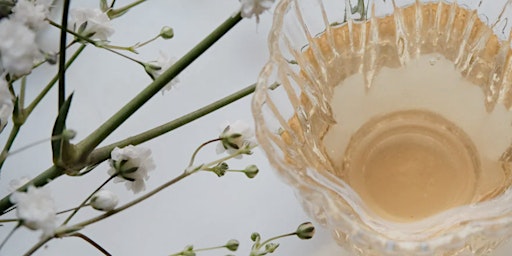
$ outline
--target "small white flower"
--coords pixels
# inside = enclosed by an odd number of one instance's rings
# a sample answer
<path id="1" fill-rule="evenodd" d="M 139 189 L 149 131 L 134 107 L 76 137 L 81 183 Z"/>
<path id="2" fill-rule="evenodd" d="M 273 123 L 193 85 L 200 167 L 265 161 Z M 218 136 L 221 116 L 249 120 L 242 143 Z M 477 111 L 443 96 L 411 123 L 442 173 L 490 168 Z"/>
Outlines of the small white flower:
<path id="1" fill-rule="evenodd" d="M 40 4 L 37 2 L 26 0 L 18 0 L 16 4 L 12 9 L 12 13 L 9 18 L 17 22 L 24 24 L 30 28 L 37 31 L 41 28 L 47 23 L 45 19 L 49 13 L 49 6 L 44 3 Z"/>
<path id="2" fill-rule="evenodd" d="M 143 147 L 137 146 L 129 145 L 123 148 L 115 148 L 111 153 L 111 158 L 110 163 L 111 167 L 108 171 L 109 175 L 119 174 L 114 181 L 115 183 L 125 181 L 126 187 L 136 193 L 145 190 L 145 182 L 149 177 L 148 172 L 154 170 L 155 166 L 151 154 L 151 150 Z"/>
<path id="3" fill-rule="evenodd" d="M 111 25 L 109 17 L 99 9 L 92 9 L 78 8 L 70 10 L 70 20 L 69 24 L 70 29 L 74 30 L 84 36 L 93 39 L 98 39 L 102 41 L 107 41 L 108 37 L 114 33 L 114 29 Z M 82 29 L 82 31 L 78 31 Z"/>
<path id="4" fill-rule="evenodd" d="M 0 53 L 2 66 L 8 73 L 20 76 L 28 73 L 31 71 L 35 59 L 41 55 L 35 41 L 35 33 L 23 24 L 14 21 L 10 19 L 2 19 L 0 22 Z"/>
<path id="5" fill-rule="evenodd" d="M 254 134 L 250 126 L 246 123 L 242 121 L 238 120 L 232 123 L 226 122 L 221 126 L 222 132 L 219 137 L 221 140 L 216 149 L 217 154 L 223 153 L 224 151 L 228 151 L 228 153 L 232 154 L 237 151 L 237 150 L 246 146 L 254 144 L 253 139 Z M 240 154 L 237 158 L 241 158 Z"/>
<path id="6" fill-rule="evenodd" d="M 100 190 L 91 197 L 90 202 L 91 205 L 94 209 L 102 211 L 110 211 L 114 209 L 117 205 L 118 203 L 118 199 L 117 195 L 112 192 L 108 190 Z"/>
<path id="7" fill-rule="evenodd" d="M 175 63 L 175 59 L 173 58 L 168 57 L 165 53 L 161 52 L 160 51 L 160 56 L 156 59 L 158 60 L 148 63 L 145 68 L 147 73 L 151 76 L 152 79 L 156 79 L 158 77 Z M 179 79 L 180 78 L 176 77 L 173 79 L 167 84 L 162 88 L 162 94 L 163 92 L 171 90 L 174 86 L 176 84 L 179 82 Z"/>
<path id="8" fill-rule="evenodd" d="M 245 18 L 251 18 L 254 14 L 256 17 L 257 22 L 259 22 L 259 15 L 263 13 L 265 11 L 271 8 L 271 7 L 275 0 L 240 0 L 241 4 L 241 16 Z"/>
<path id="9" fill-rule="evenodd" d="M 37 188 L 33 186 L 29 186 L 26 192 L 15 192 L 11 195 L 10 200 L 13 204 L 16 204 L 17 217 L 21 220 L 23 225 L 30 229 L 35 230 L 41 229 L 43 232 L 42 237 L 45 238 L 53 235 L 56 227 L 56 211 L 54 201 L 49 192 L 45 187 Z"/>
<path id="10" fill-rule="evenodd" d="M 14 107 L 13 102 L 13 98 L 8 88 L 7 82 L 4 79 L 0 78 L 0 132 L 1 132 L 8 122 L 13 112 Z"/>

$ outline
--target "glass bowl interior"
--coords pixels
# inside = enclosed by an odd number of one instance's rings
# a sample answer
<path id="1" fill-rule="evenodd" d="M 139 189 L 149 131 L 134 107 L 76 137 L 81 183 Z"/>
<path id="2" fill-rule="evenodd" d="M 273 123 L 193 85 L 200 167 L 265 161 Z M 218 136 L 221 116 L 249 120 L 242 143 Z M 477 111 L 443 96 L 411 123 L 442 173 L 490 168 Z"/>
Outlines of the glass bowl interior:
<path id="1" fill-rule="evenodd" d="M 512 197 L 510 167 L 512 133 L 511 129 L 512 85 L 510 38 L 512 6 L 508 1 L 414 1 L 282 0 L 276 8 L 269 43 L 271 58 L 261 73 L 253 100 L 253 111 L 256 124 L 256 135 L 269 160 L 286 182 L 292 185 L 307 212 L 329 228 L 339 243 L 361 255 L 405 255 L 416 254 L 433 255 L 484 254 L 512 235 Z M 361 178 L 349 170 L 360 168 L 355 160 L 360 158 L 367 173 L 372 167 L 365 164 L 378 149 L 365 150 L 361 145 L 382 145 L 382 151 L 391 152 L 375 132 L 386 125 L 399 132 L 404 127 L 412 127 L 415 134 L 417 125 L 406 123 L 419 117 L 424 124 L 418 133 L 428 134 L 429 144 L 448 142 L 451 151 L 457 152 L 439 165 L 441 170 L 459 158 L 468 163 L 453 167 L 470 171 L 449 176 L 444 172 L 439 176 L 449 180 L 453 188 L 427 200 L 420 200 L 414 197 L 402 202 L 396 195 L 404 192 L 408 183 L 395 183 L 396 193 L 378 189 L 378 184 L 384 182 L 386 176 L 376 176 L 375 191 L 360 189 Z M 386 217 L 380 210 L 367 202 L 377 194 L 397 206 L 413 205 L 406 214 L 411 214 L 418 209 L 432 209 L 439 205 L 439 210 L 407 221 Z M 388 164 L 396 166 L 395 162 L 377 162 L 379 167 Z M 410 135 L 394 138 L 410 141 Z M 408 189 L 424 189 L 420 183 Z"/>

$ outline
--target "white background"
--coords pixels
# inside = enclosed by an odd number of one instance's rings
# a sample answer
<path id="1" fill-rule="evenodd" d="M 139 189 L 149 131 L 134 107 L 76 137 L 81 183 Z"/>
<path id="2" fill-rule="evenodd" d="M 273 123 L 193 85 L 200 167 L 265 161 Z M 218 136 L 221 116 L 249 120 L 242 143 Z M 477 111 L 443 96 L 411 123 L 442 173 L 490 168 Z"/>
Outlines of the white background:
<path id="1" fill-rule="evenodd" d="M 167 189 L 147 201 L 105 220 L 87 227 L 82 232 L 93 239 L 114 255 L 168 255 L 179 251 L 188 244 L 194 244 L 197 248 L 221 245 L 234 237 L 242 243 L 236 255 L 248 255 L 251 242 L 248 236 L 255 231 L 260 232 L 264 238 L 293 231 L 301 222 L 313 220 L 305 214 L 290 188 L 279 179 L 260 150 L 256 149 L 253 155 L 229 162 L 232 168 L 243 168 L 250 164 L 257 164 L 261 172 L 255 179 L 249 180 L 242 174 L 232 173 L 220 178 L 211 173 L 198 173 Z M 242 21 L 179 76 L 180 83 L 168 93 L 157 95 L 108 138 L 105 145 L 162 124 L 212 102 L 255 82 L 260 71 L 269 57 L 266 42 L 272 19 L 272 10 L 262 15 L 259 25 L 254 19 Z M 240 7 L 238 0 L 152 0 L 137 7 L 124 16 L 113 22 L 116 30 L 110 41 L 115 45 L 130 45 L 150 38 L 157 34 L 162 26 L 174 27 L 175 38 L 167 41 L 159 40 L 139 50 L 140 54 L 131 56 L 144 61 L 156 60 L 160 51 L 167 55 L 179 58 Z M 68 92 L 76 92 L 67 126 L 77 131 L 78 135 L 73 142 L 78 142 L 152 81 L 140 66 L 106 51 L 89 46 L 67 73 Z M 253 124 L 249 96 L 229 106 L 143 145 L 152 149 L 157 169 L 153 171 L 147 185 L 146 192 L 180 174 L 188 162 L 190 155 L 200 143 L 218 136 L 220 123 L 242 119 Z M 0 181 L 0 196 L 8 194 L 10 181 L 24 176 L 33 177 L 51 165 L 50 143 L 46 142 L 10 157 L 3 168 Z M 108 166 L 104 163 L 84 178 L 61 177 L 49 186 L 60 210 L 76 206 L 98 185 L 106 179 Z M 326 230 L 317 225 L 317 233 L 313 240 L 302 241 L 294 237 L 279 240 L 280 246 L 274 255 L 349 255 L 336 245 Z M 23 127 L 13 149 L 50 136 L 52 123 L 56 115 L 56 90 L 54 89 Z M 78 238 L 65 238 L 51 241 L 34 255 L 102 255 Z M 22 254 L 37 241 L 39 233 L 21 228 L 5 246 L 0 255 L 7 256 Z M 55 67 L 45 67 L 28 78 L 28 102 L 32 99 L 55 72 Z M 135 196 L 120 183 L 106 186 L 120 195 L 122 204 Z M 217 158 L 214 145 L 199 153 L 198 161 L 208 162 Z M 50 28 L 46 50 L 57 50 L 55 30 Z M 100 213 L 92 210 L 82 210 L 73 221 L 77 222 Z M 84 6 L 97 7 L 96 1 L 72 1 L 72 7 Z M 197 255 L 226 255 L 227 249 L 201 253 Z M 8 224 L 0 228 L 1 240 L 13 226 Z M 495 255 L 508 255 L 506 247 Z M 4 141 L 10 125 L 0 136 Z M 118 7 L 129 1 L 118 1 Z"/>

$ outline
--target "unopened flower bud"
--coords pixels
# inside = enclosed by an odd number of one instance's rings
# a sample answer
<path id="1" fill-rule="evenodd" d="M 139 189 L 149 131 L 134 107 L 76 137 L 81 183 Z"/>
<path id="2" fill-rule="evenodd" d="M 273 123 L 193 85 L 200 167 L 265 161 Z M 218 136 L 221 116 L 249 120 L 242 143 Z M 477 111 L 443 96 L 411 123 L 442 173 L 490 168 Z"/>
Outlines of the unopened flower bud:
<path id="1" fill-rule="evenodd" d="M 251 239 L 254 243 L 255 242 L 260 240 L 260 234 L 256 232 L 253 232 L 251 235 Z"/>
<path id="2" fill-rule="evenodd" d="M 258 174 L 259 170 L 256 165 L 250 165 L 246 167 L 244 171 L 245 175 L 249 178 L 253 178 Z"/>
<path id="3" fill-rule="evenodd" d="M 118 199 L 117 195 L 112 192 L 108 190 L 100 190 L 91 197 L 90 204 L 94 209 L 102 211 L 110 211 L 114 209 L 117 205 L 118 203 Z"/>
<path id="4" fill-rule="evenodd" d="M 164 39 L 170 39 L 174 37 L 174 32 L 172 28 L 167 26 L 165 26 L 161 29 L 160 34 L 160 36 Z"/>
<path id="5" fill-rule="evenodd" d="M 302 223 L 297 229 L 296 234 L 300 239 L 311 239 L 313 236 L 315 232 L 315 228 L 313 224 L 310 222 L 304 222 L 306 223 Z"/>
<path id="6" fill-rule="evenodd" d="M 235 239 L 232 239 L 228 241 L 225 247 L 229 250 L 232 251 L 236 251 L 238 249 L 239 245 L 239 241 Z"/>
<path id="7" fill-rule="evenodd" d="M 269 253 L 273 253 L 279 246 L 279 244 L 275 243 L 269 243 L 265 245 L 265 251 Z"/>

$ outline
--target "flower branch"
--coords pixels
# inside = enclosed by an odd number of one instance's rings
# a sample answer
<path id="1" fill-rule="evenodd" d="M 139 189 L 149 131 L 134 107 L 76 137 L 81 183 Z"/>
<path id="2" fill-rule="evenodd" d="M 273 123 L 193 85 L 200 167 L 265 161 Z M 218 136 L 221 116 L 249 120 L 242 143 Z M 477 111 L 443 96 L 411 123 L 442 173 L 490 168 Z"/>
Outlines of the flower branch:
<path id="1" fill-rule="evenodd" d="M 218 40 L 239 22 L 242 18 L 239 13 L 233 17 L 230 17 L 184 56 L 172 66 L 158 77 L 140 93 L 86 138 L 84 140 L 77 144 L 78 150 L 80 150 L 81 156 L 86 156 L 109 135 L 145 103 L 156 94 L 168 83 Z"/>

